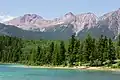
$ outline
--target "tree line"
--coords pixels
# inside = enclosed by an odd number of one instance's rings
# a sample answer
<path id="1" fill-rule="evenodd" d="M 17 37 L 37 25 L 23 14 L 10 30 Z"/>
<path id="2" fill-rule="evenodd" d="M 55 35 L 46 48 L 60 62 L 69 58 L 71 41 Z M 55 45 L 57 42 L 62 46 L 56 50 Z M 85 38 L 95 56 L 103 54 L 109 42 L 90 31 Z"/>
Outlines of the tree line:
<path id="1" fill-rule="evenodd" d="M 0 36 L 0 62 L 7 63 L 20 63 L 30 65 L 37 65 L 44 66 L 42 65 L 53 66 L 112 66 L 113 64 L 117 64 L 118 67 L 120 64 L 119 60 L 120 58 L 120 35 L 117 41 L 113 41 L 112 39 L 105 36 L 101 35 L 101 37 L 97 39 L 94 38 L 89 35 L 83 40 L 81 40 L 75 37 L 75 35 L 72 35 L 70 39 L 68 41 L 64 41 L 58 40 L 60 41 L 48 40 L 38 40 L 40 41 L 32 40 L 26 40 L 14 37 L 4 36 Z"/>

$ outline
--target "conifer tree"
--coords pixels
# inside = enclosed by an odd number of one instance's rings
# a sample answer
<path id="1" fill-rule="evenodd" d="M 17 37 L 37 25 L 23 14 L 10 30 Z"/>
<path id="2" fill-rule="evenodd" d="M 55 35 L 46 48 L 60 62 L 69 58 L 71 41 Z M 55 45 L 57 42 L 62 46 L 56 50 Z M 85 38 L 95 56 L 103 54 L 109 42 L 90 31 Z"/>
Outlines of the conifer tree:
<path id="1" fill-rule="evenodd" d="M 60 60 L 60 55 L 59 57 L 60 54 L 58 50 L 58 45 L 56 44 L 54 48 L 52 59 L 53 66 L 54 65 L 60 65 L 61 61 Z"/>
<path id="2" fill-rule="evenodd" d="M 84 61 L 86 62 L 91 61 L 89 60 L 93 57 L 90 56 L 91 52 L 92 44 L 92 38 L 89 34 L 85 40 L 84 45 Z"/>
<path id="3" fill-rule="evenodd" d="M 96 60 L 96 41 L 93 37 L 91 44 L 91 48 L 89 49 L 91 49 L 90 54 L 90 59 L 91 65 L 93 65 L 95 60 Z"/>
<path id="4" fill-rule="evenodd" d="M 48 48 L 47 55 L 46 54 L 47 58 L 47 62 L 48 64 L 52 64 L 52 59 L 54 48 L 54 42 L 51 42 Z"/>
<path id="5" fill-rule="evenodd" d="M 73 61 L 75 62 L 79 62 L 79 54 L 80 42 L 79 40 L 76 40 L 74 45 L 73 54 Z"/>
<path id="6" fill-rule="evenodd" d="M 119 34 L 118 39 L 117 45 L 120 46 L 120 36 Z"/>
<path id="7" fill-rule="evenodd" d="M 119 59 L 120 59 L 120 36 L 119 34 L 118 39 L 116 49 L 116 58 Z"/>
<path id="8" fill-rule="evenodd" d="M 42 51 L 40 46 L 37 47 L 36 56 L 36 64 L 38 65 L 42 65 L 42 60 L 43 56 Z"/>
<path id="9" fill-rule="evenodd" d="M 103 61 L 109 60 L 108 59 L 108 40 L 106 36 L 104 38 L 104 42 L 103 46 L 104 50 L 103 57 Z"/>
<path id="10" fill-rule="evenodd" d="M 83 55 L 84 52 L 84 48 L 83 50 L 84 46 L 84 44 L 85 43 L 81 42 L 78 50 L 78 58 L 79 56 L 78 60 L 79 58 L 78 62 L 83 62 L 84 59 L 83 58 L 84 53 Z"/>
<path id="11" fill-rule="evenodd" d="M 60 65 L 65 64 L 65 51 L 66 53 L 65 45 L 63 41 L 61 41 L 60 44 L 60 50 L 59 55 L 60 61 Z"/>
<path id="12" fill-rule="evenodd" d="M 74 46 L 76 39 L 75 40 L 75 35 L 72 35 L 70 41 L 69 40 L 68 53 L 68 58 L 67 56 L 68 60 L 69 66 L 72 66 L 74 62 L 74 57 L 73 52 Z"/>
<path id="13" fill-rule="evenodd" d="M 104 61 L 103 59 L 104 47 L 104 38 L 102 34 L 98 41 L 97 46 L 97 57 L 98 61 L 102 62 L 99 64 L 102 65 Z"/>
<path id="14" fill-rule="evenodd" d="M 116 58 L 115 55 L 115 48 L 111 39 L 109 39 L 109 43 L 108 52 L 108 59 L 110 60 L 110 64 L 112 64 Z"/>

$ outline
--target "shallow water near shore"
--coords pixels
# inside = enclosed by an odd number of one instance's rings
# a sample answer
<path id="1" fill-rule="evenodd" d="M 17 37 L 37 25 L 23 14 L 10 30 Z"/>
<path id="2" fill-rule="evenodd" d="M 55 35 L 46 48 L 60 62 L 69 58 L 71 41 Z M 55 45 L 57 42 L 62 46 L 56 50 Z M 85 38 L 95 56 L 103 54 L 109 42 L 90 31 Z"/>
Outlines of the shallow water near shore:
<path id="1" fill-rule="evenodd" d="M 101 71 L 85 70 L 81 70 L 75 69 L 77 70 L 60 69 L 40 68 L 25 68 L 20 66 L 24 66 L 22 65 L 6 64 L 0 64 L 0 80 L 120 80 L 120 72 L 110 71 Z M 12 66 L 17 66 L 15 67 Z"/>

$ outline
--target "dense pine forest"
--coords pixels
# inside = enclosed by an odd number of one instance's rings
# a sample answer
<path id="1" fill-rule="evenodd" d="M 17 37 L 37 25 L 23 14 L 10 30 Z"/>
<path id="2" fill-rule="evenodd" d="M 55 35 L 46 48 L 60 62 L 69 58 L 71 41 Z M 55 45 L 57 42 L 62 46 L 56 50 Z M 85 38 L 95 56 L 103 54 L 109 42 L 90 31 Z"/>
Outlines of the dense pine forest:
<path id="1" fill-rule="evenodd" d="M 97 39 L 93 38 L 89 35 L 83 40 L 81 40 L 72 35 L 70 39 L 68 41 L 54 40 L 26 40 L 14 37 L 4 36 L 0 36 L 0 62 L 5 63 L 19 63 L 28 65 L 53 66 L 110 66 L 115 68 L 119 68 L 120 64 L 120 35 L 118 41 L 114 41 L 110 38 L 106 38 L 108 37 L 101 35 L 101 37 Z"/>

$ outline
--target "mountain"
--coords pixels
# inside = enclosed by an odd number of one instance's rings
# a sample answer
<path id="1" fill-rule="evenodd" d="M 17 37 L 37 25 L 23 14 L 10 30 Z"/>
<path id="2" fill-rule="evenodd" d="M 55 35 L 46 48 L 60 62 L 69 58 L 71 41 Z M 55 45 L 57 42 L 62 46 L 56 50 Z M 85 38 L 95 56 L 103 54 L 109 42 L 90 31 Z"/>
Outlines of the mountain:
<path id="1" fill-rule="evenodd" d="M 64 31 L 61 31 L 59 26 L 59 28 L 56 33 L 56 31 L 52 32 L 52 31 L 45 32 L 35 31 L 24 30 L 15 26 L 10 25 L 6 25 L 2 23 L 0 23 L 0 35 L 5 35 L 10 36 L 17 37 L 25 39 L 51 39 L 64 40 L 69 38 L 72 34 L 71 32 L 73 32 L 71 30 L 73 26 L 71 25 L 66 25 L 70 27 L 71 28 L 65 28 L 63 27 L 65 26 L 61 26 L 62 30 L 64 28 Z"/>
<path id="2" fill-rule="evenodd" d="M 40 37 L 40 32 L 38 33 L 39 32 L 35 32 L 24 30 L 23 30 L 14 26 L 8 25 L 7 25 L 0 23 L 0 35 L 4 35 L 17 37 L 30 39 L 35 39 L 33 38 L 38 39 L 40 39 L 41 35 Z M 32 38 L 31 37 L 32 35 Z"/>
<path id="3" fill-rule="evenodd" d="M 92 27 L 96 24 L 97 20 L 97 17 L 92 13 L 87 13 L 78 15 L 74 15 L 74 14 L 70 12 L 68 13 L 67 13 L 63 16 L 59 18 L 56 18 L 52 20 L 46 20 L 40 16 L 35 14 L 26 14 L 23 16 L 21 16 L 12 20 L 5 22 L 5 24 L 9 25 L 13 25 L 18 27 L 19 28 L 26 30 L 38 31 L 45 32 L 52 28 L 55 28 L 55 26 L 62 25 L 66 25 L 70 24 L 74 25 L 73 30 L 73 32 L 77 33 L 76 34 L 80 31 L 86 27 L 88 27 L 88 29 Z"/>
<path id="4" fill-rule="evenodd" d="M 94 14 L 89 12 L 90 13 L 86 13 L 78 14 L 76 15 L 71 12 L 67 13 L 64 15 L 58 18 L 53 19 L 51 20 L 47 20 L 40 16 L 35 14 L 26 14 L 22 16 L 15 18 L 9 21 L 7 21 L 3 24 L 9 25 L 13 25 L 16 29 L 16 27 L 26 32 L 32 32 L 28 34 L 33 34 L 35 36 L 39 34 L 42 38 L 49 39 L 67 39 L 74 33 L 76 33 L 76 37 L 77 36 L 81 38 L 84 38 L 88 33 L 95 37 L 97 37 L 101 35 L 101 34 L 105 35 L 114 39 L 118 38 L 117 37 L 120 33 L 120 9 L 118 9 L 118 10 L 107 13 L 100 17 L 98 17 Z"/>
<path id="5" fill-rule="evenodd" d="M 120 7 L 118 10 L 114 11 L 111 12 L 106 14 L 101 17 L 100 16 L 99 24 L 102 24 L 103 27 L 103 25 L 108 27 L 110 31 L 111 30 L 114 34 L 116 36 L 118 36 L 120 33 Z"/>

